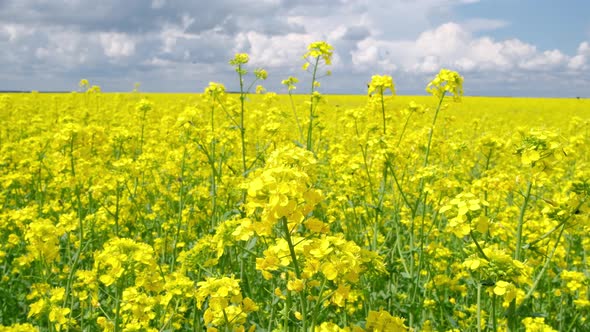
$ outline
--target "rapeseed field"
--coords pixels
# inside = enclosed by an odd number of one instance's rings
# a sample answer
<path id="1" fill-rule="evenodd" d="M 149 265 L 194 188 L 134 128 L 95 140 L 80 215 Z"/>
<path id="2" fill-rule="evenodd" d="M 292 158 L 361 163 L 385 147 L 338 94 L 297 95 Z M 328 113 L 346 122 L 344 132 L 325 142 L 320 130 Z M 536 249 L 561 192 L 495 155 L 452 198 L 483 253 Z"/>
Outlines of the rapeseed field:
<path id="1" fill-rule="evenodd" d="M 6 94 L 0 96 L 0 324 L 0 331 L 587 331 L 590 305 L 587 256 L 590 250 L 590 100 L 463 97 L 463 79 L 458 72 L 442 69 L 425 88 L 429 96 L 396 96 L 394 78 L 383 74 L 371 77 L 366 96 L 321 95 L 321 78 L 328 74 L 333 49 L 326 42 L 311 43 L 303 63 L 313 85 L 304 88 L 293 76 L 282 81 L 290 93 L 281 95 L 263 89 L 266 70 L 248 68 L 248 54 L 237 54 L 231 62 L 242 90 L 230 94 L 221 83 L 211 83 L 203 92 L 192 94 L 106 93 L 82 79 L 79 91 L 66 94 Z"/>

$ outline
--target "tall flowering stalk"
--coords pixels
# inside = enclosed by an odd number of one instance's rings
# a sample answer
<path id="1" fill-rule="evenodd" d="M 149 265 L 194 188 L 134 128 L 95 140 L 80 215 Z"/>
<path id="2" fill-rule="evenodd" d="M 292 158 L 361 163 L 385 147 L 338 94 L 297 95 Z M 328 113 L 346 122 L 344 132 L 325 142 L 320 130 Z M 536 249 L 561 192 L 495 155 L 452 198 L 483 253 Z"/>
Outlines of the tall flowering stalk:
<path id="1" fill-rule="evenodd" d="M 423 254 L 425 227 L 424 223 L 428 193 L 425 189 L 426 184 L 424 176 L 419 182 L 416 200 L 412 210 L 410 229 L 410 245 L 411 251 L 418 250 L 417 260 L 418 265 L 416 270 L 415 255 L 410 255 L 410 275 L 418 280 L 413 286 L 412 295 L 409 302 L 415 304 L 420 277 L 420 271 L 423 265 Z M 455 101 L 459 101 L 463 94 L 463 78 L 457 72 L 442 68 L 435 78 L 427 85 L 426 90 L 428 92 L 438 99 L 438 103 L 428 135 L 428 139 L 423 164 L 423 168 L 427 168 L 429 164 L 429 159 L 436 122 L 444 100 L 447 95 L 452 95 Z M 422 220 L 418 242 L 419 246 L 417 248 L 415 236 L 415 221 L 419 215 L 419 208 L 421 204 L 423 206 L 421 214 Z M 412 325 L 414 318 L 413 311 L 410 314 L 410 325 Z"/>
<path id="2" fill-rule="evenodd" d="M 381 109 L 382 114 L 383 130 L 383 135 L 387 134 L 386 133 L 386 117 L 385 110 L 384 93 L 388 90 L 393 94 L 395 94 L 395 88 L 393 80 L 391 76 L 385 75 L 373 75 L 368 87 L 368 95 L 371 96 L 377 95 L 379 98 Z"/>
<path id="3" fill-rule="evenodd" d="M 290 76 L 286 79 L 281 81 L 281 84 L 285 85 L 287 87 L 290 101 L 293 113 L 295 119 L 299 134 L 299 139 L 302 140 L 303 136 L 303 130 L 301 126 L 295 105 L 293 100 L 292 91 L 296 89 L 296 88 L 295 84 L 298 83 L 298 79 L 296 77 Z"/>
<path id="4" fill-rule="evenodd" d="M 146 99 L 141 99 L 136 105 L 136 110 L 140 117 L 141 128 L 139 149 L 136 152 L 136 158 L 143 153 L 144 139 L 144 134 L 145 130 L 146 120 L 147 113 L 151 111 L 154 107 L 154 103 Z"/>
<path id="5" fill-rule="evenodd" d="M 317 79 L 319 79 L 318 72 L 322 59 L 325 66 L 331 65 L 333 53 L 333 47 L 325 41 L 312 42 L 308 47 L 308 51 L 302 56 L 306 61 L 302 68 L 306 71 L 309 71 L 311 66 L 312 79 L 311 83 L 310 98 L 309 121 L 307 135 L 307 141 L 306 148 L 311 151 L 313 150 L 312 136 L 313 128 L 313 121 L 316 116 L 315 111 L 321 95 L 315 90 L 320 87 L 320 83 Z M 324 75 L 331 75 L 331 71 L 326 71 Z"/>
<path id="6" fill-rule="evenodd" d="M 233 66 L 239 77 L 240 95 L 240 114 L 239 125 L 241 144 L 241 151 L 243 174 L 245 176 L 248 169 L 246 161 L 246 143 L 245 136 L 246 130 L 244 121 L 245 115 L 245 103 L 246 97 L 257 80 L 265 80 L 269 74 L 263 69 L 255 69 L 255 75 L 256 79 L 252 82 L 248 88 L 245 88 L 244 76 L 247 74 L 247 70 L 244 69 L 244 65 L 249 62 L 249 56 L 245 53 L 237 53 L 228 63 Z"/>
<path id="7" fill-rule="evenodd" d="M 458 74 L 457 72 L 446 69 L 441 69 L 437 75 L 427 86 L 426 91 L 428 92 L 438 99 L 438 104 L 429 133 L 428 141 L 424 161 L 424 167 L 428 166 L 428 160 L 436 121 L 445 97 L 448 94 L 452 95 L 455 101 L 460 101 L 463 94 L 463 77 Z"/>

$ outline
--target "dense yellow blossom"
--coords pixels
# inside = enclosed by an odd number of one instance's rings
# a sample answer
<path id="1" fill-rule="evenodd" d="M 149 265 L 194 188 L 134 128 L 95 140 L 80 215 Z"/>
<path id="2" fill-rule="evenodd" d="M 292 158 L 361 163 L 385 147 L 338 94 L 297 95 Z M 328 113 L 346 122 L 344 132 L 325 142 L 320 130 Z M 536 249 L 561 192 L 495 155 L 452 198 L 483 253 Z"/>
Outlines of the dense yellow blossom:
<path id="1" fill-rule="evenodd" d="M 201 94 L 105 93 L 85 80 L 80 81 L 80 94 L 36 94 L 0 95 L 0 313 L 1 331 L 280 331 L 470 331 L 496 326 L 497 330 L 551 331 L 555 329 L 586 330 L 590 300 L 588 272 L 590 193 L 590 105 L 586 99 L 538 99 L 463 97 L 463 77 L 445 68 L 426 86 L 431 96 L 383 96 L 396 91 L 393 76 L 371 76 L 366 96 L 333 96 L 316 91 L 329 87 L 324 66 L 336 61 L 336 54 L 327 42 L 311 43 L 304 56 L 312 81 L 297 95 L 292 93 L 299 80 L 290 76 L 282 82 L 289 95 L 280 95 L 255 85 L 270 75 L 264 69 L 253 69 L 253 81 L 245 85 L 246 64 L 257 62 L 242 52 L 229 61 L 239 75 L 240 94 L 231 93 L 224 84 L 211 82 Z M 463 103 L 447 105 L 448 97 L 461 98 Z"/>

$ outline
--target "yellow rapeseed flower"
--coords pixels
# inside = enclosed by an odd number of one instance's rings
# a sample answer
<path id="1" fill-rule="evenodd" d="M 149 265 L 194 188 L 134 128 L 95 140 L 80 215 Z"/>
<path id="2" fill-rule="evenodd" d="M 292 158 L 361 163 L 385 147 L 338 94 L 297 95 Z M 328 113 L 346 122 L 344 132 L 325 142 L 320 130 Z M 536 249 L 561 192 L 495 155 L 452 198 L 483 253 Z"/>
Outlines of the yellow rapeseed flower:
<path id="1" fill-rule="evenodd" d="M 310 44 L 307 46 L 308 51 L 304 55 L 304 60 L 309 58 L 314 59 L 322 59 L 326 65 L 330 65 L 332 60 L 333 52 L 333 47 L 325 41 L 318 41 Z"/>
<path id="2" fill-rule="evenodd" d="M 393 94 L 395 94 L 395 88 L 393 80 L 391 76 L 387 75 L 373 75 L 369 84 L 368 89 L 368 95 L 370 96 L 374 94 L 383 95 L 387 89 Z"/>
<path id="3" fill-rule="evenodd" d="M 449 94 L 453 96 L 455 100 L 460 100 L 463 94 L 463 77 L 458 74 L 457 72 L 446 69 L 441 69 L 437 75 L 427 86 L 426 91 L 439 99 L 444 95 Z"/>

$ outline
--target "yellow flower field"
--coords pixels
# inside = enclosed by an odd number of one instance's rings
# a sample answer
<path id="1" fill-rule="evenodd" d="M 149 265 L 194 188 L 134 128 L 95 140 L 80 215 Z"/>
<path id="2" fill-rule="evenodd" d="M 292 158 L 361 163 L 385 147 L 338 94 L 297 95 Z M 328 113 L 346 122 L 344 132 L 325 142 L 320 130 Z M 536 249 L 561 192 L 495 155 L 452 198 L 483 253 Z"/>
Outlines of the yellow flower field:
<path id="1" fill-rule="evenodd" d="M 590 100 L 462 97 L 463 78 L 457 73 L 443 69 L 426 88 L 430 97 L 396 96 L 393 78 L 375 75 L 365 96 L 322 95 L 320 81 L 330 63 L 331 46 L 321 42 L 309 45 L 306 66 L 313 83 L 308 95 L 290 92 L 306 93 L 295 78 L 284 80 L 290 94 L 279 95 L 254 87 L 267 77 L 266 71 L 248 69 L 248 54 L 239 54 L 231 61 L 243 90 L 230 95 L 220 83 L 211 83 L 204 92 L 192 94 L 102 93 L 83 79 L 80 91 L 66 94 L 0 94 L 0 331 L 531 331 L 582 331 L 590 329 L 589 265 L 590 237 Z"/>

